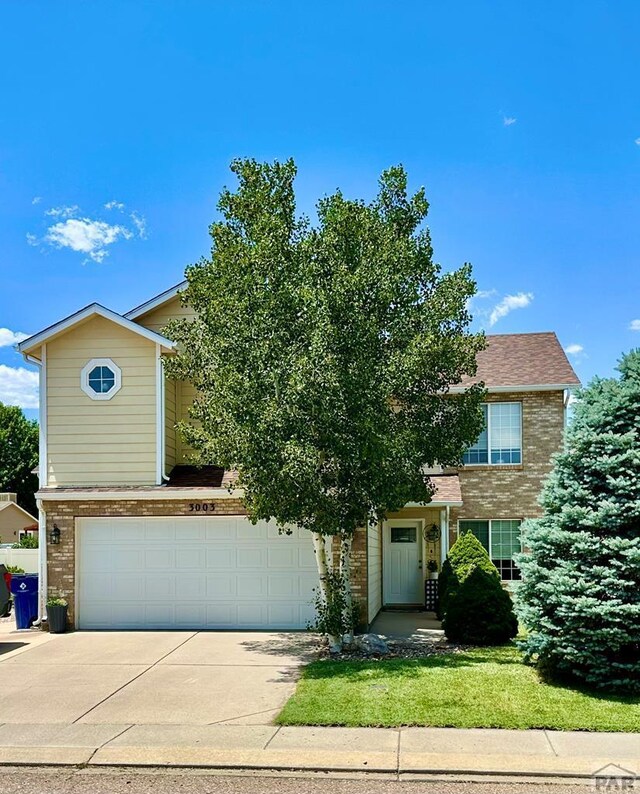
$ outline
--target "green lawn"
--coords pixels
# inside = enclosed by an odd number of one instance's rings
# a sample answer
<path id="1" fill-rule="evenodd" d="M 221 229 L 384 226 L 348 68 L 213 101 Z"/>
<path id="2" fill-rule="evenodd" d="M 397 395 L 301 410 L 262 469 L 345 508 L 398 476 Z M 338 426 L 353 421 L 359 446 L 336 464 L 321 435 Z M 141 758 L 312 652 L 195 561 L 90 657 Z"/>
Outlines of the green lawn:
<path id="1" fill-rule="evenodd" d="M 467 728 L 484 727 L 523 729 L 536 728 L 600 731 L 640 731 L 640 698 L 617 697 L 541 682 L 533 668 L 523 665 L 519 652 L 513 646 L 475 649 L 463 653 L 434 656 L 418 660 L 395 659 L 382 661 L 318 661 L 306 667 L 295 692 L 275 721 L 280 725 L 396 726 L 411 725 Z"/>

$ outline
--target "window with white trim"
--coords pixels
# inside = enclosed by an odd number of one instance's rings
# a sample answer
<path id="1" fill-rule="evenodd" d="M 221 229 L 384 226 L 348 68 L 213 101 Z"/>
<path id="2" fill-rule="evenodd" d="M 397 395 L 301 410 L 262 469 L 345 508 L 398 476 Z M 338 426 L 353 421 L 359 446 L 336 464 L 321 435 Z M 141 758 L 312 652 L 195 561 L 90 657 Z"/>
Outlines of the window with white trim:
<path id="1" fill-rule="evenodd" d="M 522 550 L 520 534 L 521 528 L 521 520 L 499 520 L 459 520 L 458 525 L 459 533 L 470 532 L 476 536 L 488 553 L 493 563 L 499 571 L 502 581 L 520 580 L 520 572 L 513 560 L 514 555 Z"/>
<path id="2" fill-rule="evenodd" d="M 499 465 L 520 464 L 522 460 L 522 406 L 520 402 L 496 402 L 482 405 L 484 420 L 484 428 L 476 442 L 467 449 L 463 456 L 463 464 L 468 465 Z"/>
<path id="3" fill-rule="evenodd" d="M 121 369 L 109 358 L 97 358 L 89 361 L 83 368 L 81 372 L 81 388 L 92 400 L 109 400 L 121 389 Z"/>

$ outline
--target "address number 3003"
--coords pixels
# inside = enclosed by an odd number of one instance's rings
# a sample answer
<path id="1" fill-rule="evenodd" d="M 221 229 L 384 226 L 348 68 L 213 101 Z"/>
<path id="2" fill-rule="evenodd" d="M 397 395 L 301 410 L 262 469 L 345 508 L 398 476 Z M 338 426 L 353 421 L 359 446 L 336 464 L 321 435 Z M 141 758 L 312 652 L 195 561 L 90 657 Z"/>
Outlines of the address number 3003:
<path id="1" fill-rule="evenodd" d="M 215 503 L 209 502 L 200 502 L 196 503 L 189 503 L 189 512 L 205 512 L 203 513 L 212 512 L 215 510 Z"/>

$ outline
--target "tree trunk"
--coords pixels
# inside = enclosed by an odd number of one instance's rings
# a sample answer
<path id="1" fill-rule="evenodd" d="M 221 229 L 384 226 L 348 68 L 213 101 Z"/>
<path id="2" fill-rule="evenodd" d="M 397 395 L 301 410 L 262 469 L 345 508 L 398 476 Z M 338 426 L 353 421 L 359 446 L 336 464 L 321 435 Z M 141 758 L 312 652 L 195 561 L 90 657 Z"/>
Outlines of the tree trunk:
<path id="1" fill-rule="evenodd" d="M 344 583 L 345 593 L 345 623 L 349 628 L 343 639 L 346 644 L 350 646 L 354 641 L 354 634 L 352 622 L 353 610 L 353 605 L 350 574 L 350 560 L 353 537 L 352 533 L 343 533 L 341 536 L 340 561 L 340 572 Z"/>
<path id="2" fill-rule="evenodd" d="M 326 603 L 330 601 L 329 587 L 327 579 L 328 567 L 325 543 L 325 537 L 320 533 L 312 532 L 313 543 L 319 578 L 319 585 L 321 594 Z M 342 648 L 342 638 L 334 635 L 327 635 L 331 652 L 339 652 Z"/>

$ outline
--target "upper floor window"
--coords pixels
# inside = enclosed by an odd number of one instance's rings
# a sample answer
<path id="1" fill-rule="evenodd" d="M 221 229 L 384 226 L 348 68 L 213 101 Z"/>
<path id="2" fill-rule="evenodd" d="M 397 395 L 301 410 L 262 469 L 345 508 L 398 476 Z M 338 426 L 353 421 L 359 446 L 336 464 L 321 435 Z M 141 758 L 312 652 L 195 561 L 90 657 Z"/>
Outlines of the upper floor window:
<path id="1" fill-rule="evenodd" d="M 482 406 L 484 417 L 484 428 L 475 444 L 469 447 L 462 457 L 465 465 L 482 464 L 520 464 L 522 460 L 522 433 L 521 429 L 522 415 L 522 407 L 520 402 L 506 402 L 502 403 L 489 403 Z"/>
<path id="2" fill-rule="evenodd" d="M 102 358 L 100 359 L 93 359 L 88 362 L 82 370 L 81 375 L 81 388 L 91 399 L 98 400 L 109 400 L 121 389 L 121 369 L 110 359 Z"/>
<path id="3" fill-rule="evenodd" d="M 499 571 L 502 581 L 520 580 L 520 572 L 513 560 L 514 555 L 521 551 L 520 529 L 521 525 L 521 520 L 504 520 L 459 520 L 459 532 L 465 532 L 469 531 L 476 536 L 488 553 L 493 563 Z"/>

